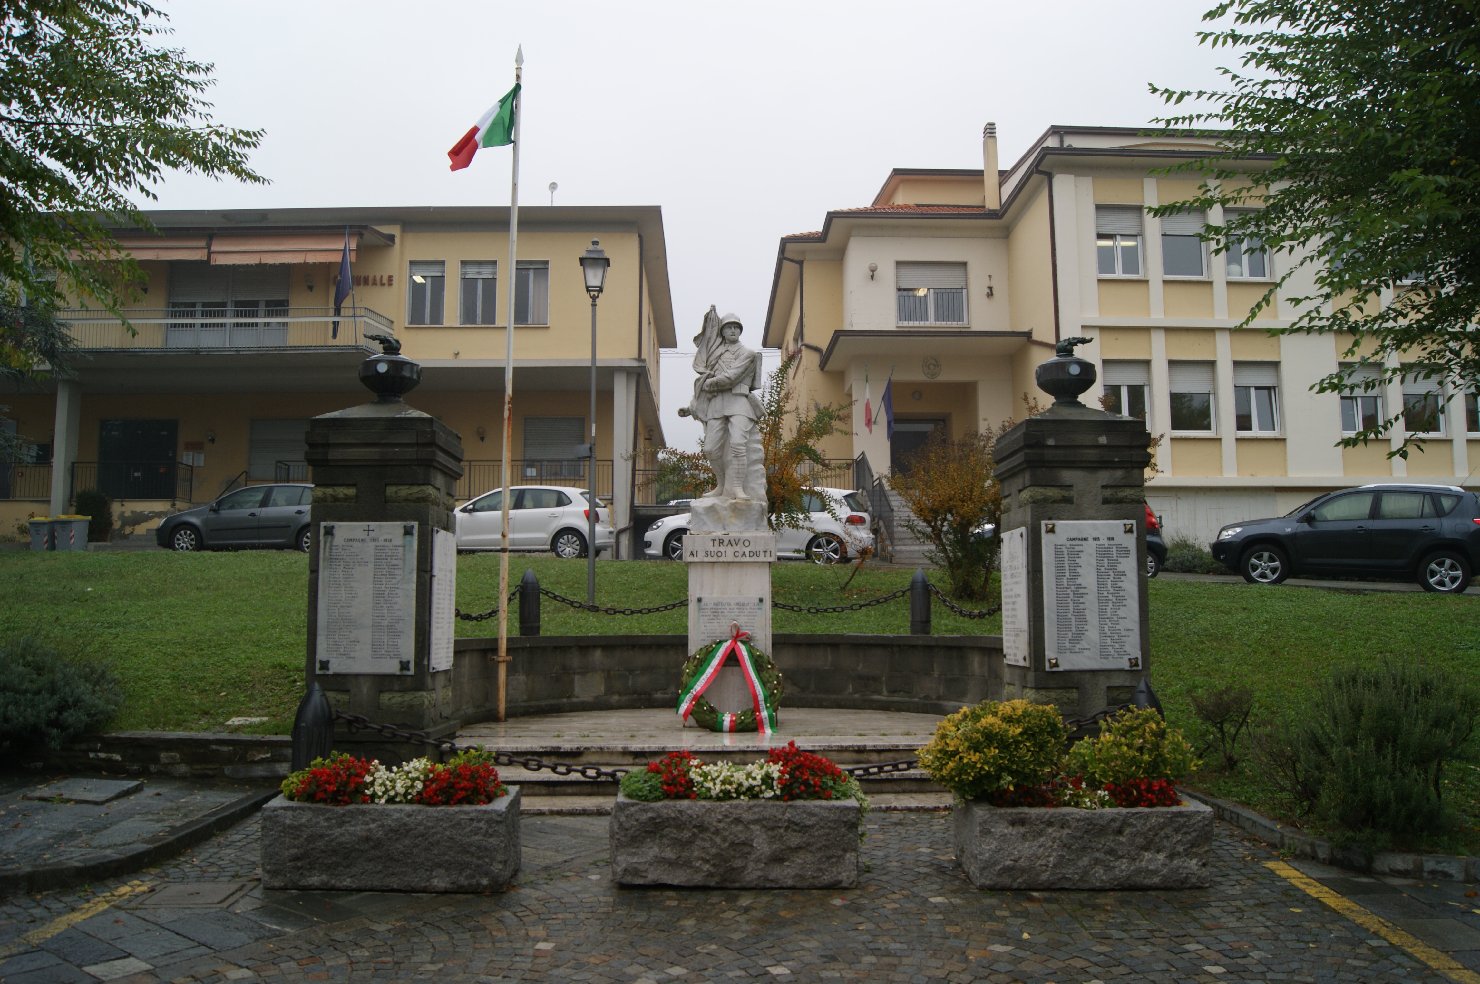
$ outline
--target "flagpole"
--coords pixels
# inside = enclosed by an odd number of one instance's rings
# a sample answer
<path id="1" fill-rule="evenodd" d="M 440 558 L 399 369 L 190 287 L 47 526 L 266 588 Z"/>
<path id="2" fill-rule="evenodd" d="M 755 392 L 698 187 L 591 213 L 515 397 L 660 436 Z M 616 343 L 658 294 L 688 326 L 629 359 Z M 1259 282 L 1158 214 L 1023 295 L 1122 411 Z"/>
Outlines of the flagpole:
<path id="1" fill-rule="evenodd" d="M 515 91 L 513 110 L 513 128 L 507 288 L 506 352 L 504 382 L 503 436 L 501 461 L 502 511 L 498 606 L 497 693 L 496 721 L 506 721 L 507 666 L 510 659 L 507 647 L 508 623 L 510 524 L 513 363 L 513 349 L 517 268 L 518 191 L 522 92 Z M 515 68 L 515 87 L 522 85 L 522 44 L 516 49 Z"/>

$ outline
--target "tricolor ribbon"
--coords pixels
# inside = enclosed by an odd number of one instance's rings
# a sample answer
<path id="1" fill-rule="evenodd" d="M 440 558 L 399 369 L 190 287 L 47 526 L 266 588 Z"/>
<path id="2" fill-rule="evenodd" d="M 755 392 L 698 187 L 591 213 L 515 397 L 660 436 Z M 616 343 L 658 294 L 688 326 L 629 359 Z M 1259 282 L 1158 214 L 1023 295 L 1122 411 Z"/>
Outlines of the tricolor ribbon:
<path id="1" fill-rule="evenodd" d="M 775 715 L 770 705 L 769 696 L 757 670 L 749 647 L 746 642 L 751 636 L 734 625 L 730 639 L 716 644 L 689 685 L 680 693 L 677 710 L 680 717 L 687 721 L 699 699 L 718 676 L 721 669 L 731 655 L 735 656 L 749 690 L 756 715 L 757 731 L 763 734 L 772 734 L 776 726 Z M 737 714 L 721 714 L 719 731 L 735 732 Z"/>

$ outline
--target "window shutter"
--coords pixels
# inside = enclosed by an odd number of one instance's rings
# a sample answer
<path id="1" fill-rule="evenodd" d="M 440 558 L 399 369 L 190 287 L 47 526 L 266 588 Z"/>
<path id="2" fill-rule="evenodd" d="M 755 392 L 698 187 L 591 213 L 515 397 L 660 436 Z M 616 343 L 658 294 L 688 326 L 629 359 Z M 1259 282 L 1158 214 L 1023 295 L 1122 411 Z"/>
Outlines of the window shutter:
<path id="1" fill-rule="evenodd" d="M 1356 363 L 1343 363 L 1340 368 L 1349 374 L 1353 382 L 1362 383 L 1379 380 L 1380 376 L 1380 371 L 1378 367 L 1366 364 Z"/>
<path id="2" fill-rule="evenodd" d="M 283 264 L 263 264 L 258 265 L 235 266 L 230 269 L 230 296 L 232 300 L 287 301 L 289 294 L 288 266 Z"/>
<path id="3" fill-rule="evenodd" d="M 1169 366 L 1169 390 L 1174 393 L 1212 393 L 1214 389 L 1214 364 L 1210 362 L 1171 362 Z"/>
<path id="4" fill-rule="evenodd" d="M 169 299 L 171 303 L 188 303 L 206 301 L 224 301 L 228 299 L 230 280 L 229 270 L 204 263 L 178 262 L 170 265 Z"/>
<path id="5" fill-rule="evenodd" d="M 1105 386 L 1135 385 L 1149 385 L 1149 371 L 1147 363 L 1136 361 L 1107 361 L 1103 363 L 1102 381 Z"/>
<path id="6" fill-rule="evenodd" d="M 524 428 L 524 445 L 523 458 L 533 460 L 558 460 L 577 459 L 584 442 L 584 417 L 526 417 Z"/>
<path id="7" fill-rule="evenodd" d="M 305 460 L 307 419 L 258 419 L 250 421 L 248 474 L 252 479 L 277 480 L 276 463 L 280 461 L 296 467 L 291 469 L 287 480 L 304 480 L 307 474 Z"/>
<path id="8" fill-rule="evenodd" d="M 1274 363 L 1235 363 L 1233 367 L 1233 381 L 1236 386 L 1278 387 L 1278 365 Z"/>
<path id="9" fill-rule="evenodd" d="M 1198 235 L 1203 231 L 1206 225 L 1205 214 L 1203 210 L 1190 210 L 1167 216 L 1161 218 L 1161 227 L 1163 235 Z"/>
<path id="10" fill-rule="evenodd" d="M 492 279 L 496 278 L 497 261 L 462 261 L 461 268 L 461 276 L 466 279 Z"/>
<path id="11" fill-rule="evenodd" d="M 1111 205 L 1096 206 L 1096 233 L 1103 234 L 1138 235 L 1142 234 L 1142 222 L 1143 208 L 1139 206 Z"/>
<path id="12" fill-rule="evenodd" d="M 963 289 L 967 286 L 966 267 L 965 263 L 944 263 L 898 262 L 896 266 L 897 287 L 905 288 Z"/>

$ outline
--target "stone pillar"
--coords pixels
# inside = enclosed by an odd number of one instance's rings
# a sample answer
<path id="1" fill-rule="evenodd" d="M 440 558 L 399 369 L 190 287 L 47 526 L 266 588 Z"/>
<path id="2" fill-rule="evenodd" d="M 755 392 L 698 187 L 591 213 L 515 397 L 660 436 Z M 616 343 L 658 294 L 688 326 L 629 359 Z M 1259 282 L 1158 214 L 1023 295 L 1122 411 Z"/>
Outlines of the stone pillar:
<path id="1" fill-rule="evenodd" d="M 459 704 L 480 703 L 476 695 L 455 696 L 450 658 L 456 553 L 451 531 L 455 486 L 462 473 L 462 449 L 458 435 L 440 421 L 403 403 L 400 396 L 419 381 L 420 367 L 398 355 L 398 344 L 384 341 L 388 353 L 367 359 L 360 369 L 361 380 L 378 395 L 375 401 L 313 418 L 308 428 L 306 460 L 315 483 L 307 633 L 307 683 L 318 682 L 336 708 L 374 721 L 442 734 L 455 729 Z"/>
<path id="2" fill-rule="evenodd" d="M 49 515 L 53 516 L 72 512 L 71 499 L 78 490 L 70 488 L 72 467 L 76 460 L 79 440 L 81 403 L 81 386 L 76 380 L 59 378 L 57 382 L 53 442 L 53 461 L 50 490 Z"/>
<path id="3" fill-rule="evenodd" d="M 1002 562 L 1005 697 L 1056 704 L 1067 717 L 1084 717 L 1130 700 L 1137 684 L 1149 670 L 1149 636 L 1146 601 L 1144 471 L 1149 459 L 1149 435 L 1141 421 L 1088 408 L 1076 398 L 1095 382 L 1094 365 L 1072 355 L 1072 346 L 1086 340 L 1069 339 L 1059 345 L 1059 356 L 1038 368 L 1039 386 L 1057 398 L 1051 409 L 1012 428 L 996 442 L 996 474 L 1004 496 Z"/>

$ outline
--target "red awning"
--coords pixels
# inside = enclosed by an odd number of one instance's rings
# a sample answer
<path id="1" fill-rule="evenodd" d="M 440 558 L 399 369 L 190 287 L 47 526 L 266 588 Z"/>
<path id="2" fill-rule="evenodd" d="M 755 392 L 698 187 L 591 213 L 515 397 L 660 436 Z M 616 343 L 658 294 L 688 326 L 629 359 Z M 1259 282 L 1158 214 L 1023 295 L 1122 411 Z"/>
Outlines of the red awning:
<path id="1" fill-rule="evenodd" d="M 119 247 L 137 261 L 208 260 L 208 238 L 203 235 L 152 236 L 145 238 L 135 238 L 119 237 Z"/>
<path id="2" fill-rule="evenodd" d="M 211 240 L 209 260 L 214 265 L 338 263 L 343 255 L 344 237 L 342 233 L 321 234 L 309 233 L 280 233 L 272 234 L 215 235 Z M 350 237 L 351 262 L 356 260 L 358 236 Z"/>

